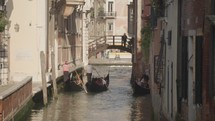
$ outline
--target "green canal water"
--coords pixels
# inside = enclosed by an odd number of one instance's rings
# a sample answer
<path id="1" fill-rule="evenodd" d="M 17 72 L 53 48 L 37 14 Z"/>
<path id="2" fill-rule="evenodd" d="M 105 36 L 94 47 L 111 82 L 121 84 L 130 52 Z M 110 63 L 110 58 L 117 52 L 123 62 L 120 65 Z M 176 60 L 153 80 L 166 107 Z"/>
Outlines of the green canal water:
<path id="1" fill-rule="evenodd" d="M 47 107 L 34 107 L 31 112 L 26 121 L 144 121 L 143 112 L 143 103 L 146 97 L 142 96 L 133 96 L 132 89 L 130 83 L 131 72 L 132 68 L 130 67 L 103 67 L 99 66 L 101 67 L 96 67 L 98 72 L 93 72 L 94 76 L 99 73 L 100 76 L 104 70 L 109 70 L 110 77 L 110 81 L 109 90 L 104 92 L 96 93 L 92 93 L 90 92 L 86 94 L 84 91 L 76 92 L 60 92 L 58 100 L 51 100 Z"/>

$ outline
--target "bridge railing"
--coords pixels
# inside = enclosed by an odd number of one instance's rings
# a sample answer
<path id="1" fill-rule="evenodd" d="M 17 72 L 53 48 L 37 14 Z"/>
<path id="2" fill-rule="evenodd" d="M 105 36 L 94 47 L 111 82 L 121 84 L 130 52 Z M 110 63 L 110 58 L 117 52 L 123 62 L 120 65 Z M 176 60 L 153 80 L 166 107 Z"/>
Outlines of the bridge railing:
<path id="1" fill-rule="evenodd" d="M 107 44 L 110 45 L 121 45 L 122 40 L 122 36 L 120 35 L 108 35 L 107 37 L 106 35 Z"/>
<path id="2" fill-rule="evenodd" d="M 99 37 L 93 36 L 95 37 L 90 37 L 91 41 L 92 40 L 94 41 L 89 42 L 89 48 L 92 47 L 92 48 L 96 47 L 96 43 L 97 45 L 101 44 L 116 45 L 122 45 L 122 35 L 108 35 L 106 36 Z M 128 37 L 127 42 L 131 40 L 129 39 Z"/>
<path id="3" fill-rule="evenodd" d="M 122 44 L 122 35 L 106 35 L 108 36 L 96 37 L 90 37 L 91 40 L 94 40 L 88 43 L 89 51 L 88 49 L 89 55 L 90 56 L 96 54 L 96 53 L 104 50 L 109 46 L 116 46 L 118 50 L 120 46 L 123 47 L 123 45 L 125 49 L 129 49 L 129 44 L 127 43 L 131 40 L 129 39 L 128 38 L 126 43 L 125 47 L 123 42 Z"/>
<path id="4" fill-rule="evenodd" d="M 90 52 L 94 51 L 98 48 L 106 44 L 106 37 L 104 36 L 100 37 L 95 39 L 95 40 L 88 43 L 89 51 Z"/>

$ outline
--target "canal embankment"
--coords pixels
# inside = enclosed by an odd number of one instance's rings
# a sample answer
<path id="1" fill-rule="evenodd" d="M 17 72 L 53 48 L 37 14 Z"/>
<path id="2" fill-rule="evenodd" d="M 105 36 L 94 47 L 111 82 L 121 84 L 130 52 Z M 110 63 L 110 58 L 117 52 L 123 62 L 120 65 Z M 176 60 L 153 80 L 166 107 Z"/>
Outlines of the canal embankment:
<path id="1" fill-rule="evenodd" d="M 5 85 L 1 85 L 0 88 L 0 121 L 5 121 L 12 120 L 19 121 L 24 119 L 35 103 L 41 103 L 42 105 L 43 101 L 42 82 L 33 82 L 32 77 L 29 76 L 29 77 L 24 78 L 23 80 L 19 82 L 15 82 Z M 57 87 L 58 85 L 58 90 L 62 89 L 63 75 L 63 73 L 61 69 L 59 69 L 57 73 L 58 73 L 58 75 L 56 79 Z M 48 98 L 51 98 L 53 92 L 52 81 L 47 81 L 47 94 Z M 80 64 L 75 67 L 70 69 L 71 74 L 74 71 L 81 70 L 85 69 L 84 68 L 83 64 Z"/>
<path id="2" fill-rule="evenodd" d="M 16 119 L 20 119 L 22 117 L 25 107 L 30 104 L 32 96 L 32 78 L 30 77 L 26 77 L 26 78 L 21 81 L 22 82 L 16 83 L 12 83 L 4 86 L 0 86 L 0 121 L 4 121 L 13 120 L 16 116 Z M 22 114 L 20 113 L 19 113 L 22 109 Z M 16 115 L 19 114 L 20 114 L 20 116 Z"/>
<path id="3" fill-rule="evenodd" d="M 94 65 L 102 65 L 111 66 L 109 65 L 115 66 L 113 65 L 117 66 L 115 65 L 120 66 L 132 66 L 132 60 L 129 58 L 121 58 L 115 57 L 117 58 L 109 58 L 111 59 L 103 58 L 93 58 L 89 59 L 89 64 Z"/>

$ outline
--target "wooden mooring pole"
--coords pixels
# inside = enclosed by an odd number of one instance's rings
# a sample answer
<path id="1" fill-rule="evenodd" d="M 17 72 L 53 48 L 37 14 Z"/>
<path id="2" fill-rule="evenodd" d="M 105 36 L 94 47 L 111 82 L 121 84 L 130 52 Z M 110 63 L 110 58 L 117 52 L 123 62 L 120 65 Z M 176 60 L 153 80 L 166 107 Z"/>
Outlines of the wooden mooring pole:
<path id="1" fill-rule="evenodd" d="M 41 51 L 40 54 L 41 67 L 41 71 L 42 83 L 43 97 L 43 102 L 45 106 L 47 103 L 47 86 L 46 82 L 45 67 L 45 55 L 43 51 Z"/>
<path id="2" fill-rule="evenodd" d="M 53 89 L 53 93 L 55 100 L 58 96 L 57 91 L 56 76 L 55 63 L 55 56 L 54 52 L 51 52 L 51 57 L 52 71 L 52 77 Z"/>

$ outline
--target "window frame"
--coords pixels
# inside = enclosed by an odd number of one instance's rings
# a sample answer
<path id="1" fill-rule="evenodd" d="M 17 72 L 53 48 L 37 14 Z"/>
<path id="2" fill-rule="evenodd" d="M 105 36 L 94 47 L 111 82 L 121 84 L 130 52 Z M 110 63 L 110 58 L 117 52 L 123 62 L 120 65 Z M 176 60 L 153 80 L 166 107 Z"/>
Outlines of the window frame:
<path id="1" fill-rule="evenodd" d="M 108 1 L 108 12 L 113 12 L 113 6 L 114 2 L 112 1 Z"/>
<path id="2" fill-rule="evenodd" d="M 113 31 L 113 24 L 114 23 L 110 22 L 108 24 L 108 31 Z"/>

